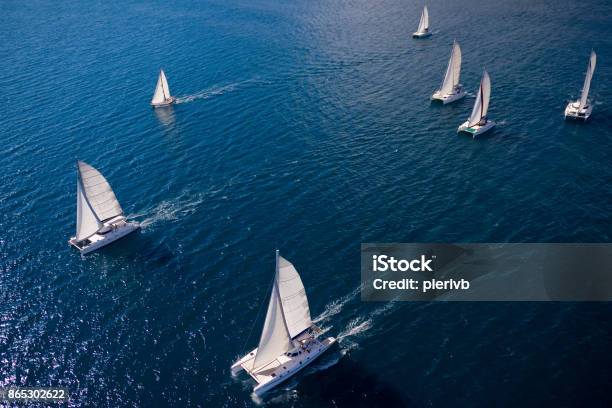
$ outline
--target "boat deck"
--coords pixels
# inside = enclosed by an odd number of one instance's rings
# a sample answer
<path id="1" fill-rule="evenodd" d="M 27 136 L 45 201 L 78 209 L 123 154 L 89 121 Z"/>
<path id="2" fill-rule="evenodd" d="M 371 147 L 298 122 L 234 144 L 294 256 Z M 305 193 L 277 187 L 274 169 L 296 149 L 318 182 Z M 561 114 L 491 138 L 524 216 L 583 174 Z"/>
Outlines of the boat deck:
<path id="1" fill-rule="evenodd" d="M 265 366 L 258 369 L 257 371 L 253 370 L 253 363 L 258 349 L 255 349 L 243 357 L 232 366 L 232 371 L 235 372 L 242 368 L 261 386 L 273 383 L 279 383 L 294 374 L 321 354 L 331 346 L 337 340 L 331 336 L 323 340 L 319 340 L 309 333 L 305 332 L 295 338 L 294 341 L 300 343 L 300 347 L 292 352 L 281 355 Z"/>

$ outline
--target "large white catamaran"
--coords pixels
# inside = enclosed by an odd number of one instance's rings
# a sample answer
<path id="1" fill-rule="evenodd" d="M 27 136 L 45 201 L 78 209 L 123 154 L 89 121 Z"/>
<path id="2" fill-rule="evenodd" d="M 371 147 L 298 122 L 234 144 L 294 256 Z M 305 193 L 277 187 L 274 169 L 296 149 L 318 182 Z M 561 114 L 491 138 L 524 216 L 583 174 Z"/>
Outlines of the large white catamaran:
<path id="1" fill-rule="evenodd" d="M 591 102 L 588 98 L 591 82 L 596 64 L 596 54 L 592 50 L 589 60 L 585 78 L 580 99 L 577 101 L 572 101 L 566 106 L 565 113 L 565 118 L 581 119 L 586 121 L 591 115 L 593 106 Z"/>
<path id="2" fill-rule="evenodd" d="M 417 31 L 413 33 L 413 38 L 423 38 L 431 36 L 432 34 L 429 28 L 429 17 L 428 10 L 427 6 L 424 6 L 420 19 L 419 24 Z"/>
<path id="3" fill-rule="evenodd" d="M 276 254 L 276 270 L 266 316 L 258 347 L 241 358 L 230 367 L 233 376 L 244 369 L 257 383 L 253 391 L 255 395 L 259 396 L 286 380 L 313 361 L 337 341 L 334 337 L 328 337 L 322 340 L 317 337 L 322 331 L 312 322 L 305 290 L 298 272 L 290 262 L 280 256 L 277 249 Z"/>
<path id="4" fill-rule="evenodd" d="M 485 69 L 482 77 L 474 106 L 471 114 L 468 120 L 459 126 L 458 132 L 465 132 L 471 134 L 474 138 L 479 135 L 489 130 L 495 126 L 495 122 L 487 118 L 489 104 L 491 91 L 491 81 L 489 76 Z"/>
<path id="5" fill-rule="evenodd" d="M 446 72 L 441 87 L 432 95 L 431 100 L 440 100 L 444 104 L 450 103 L 464 97 L 466 93 L 460 83 L 460 75 L 462 58 L 459 44 L 455 41 L 454 41 Z"/>
<path id="6" fill-rule="evenodd" d="M 160 72 L 154 94 L 150 104 L 154 107 L 163 107 L 168 106 L 175 102 L 175 98 L 171 96 L 167 80 L 163 69 Z"/>
<path id="7" fill-rule="evenodd" d="M 88 253 L 117 240 L 139 228 L 139 224 L 135 222 L 128 222 L 118 201 L 112 189 L 107 181 L 97 169 L 82 161 L 77 161 L 77 216 L 76 235 L 70 239 L 69 243 L 75 247 L 83 254 Z"/>

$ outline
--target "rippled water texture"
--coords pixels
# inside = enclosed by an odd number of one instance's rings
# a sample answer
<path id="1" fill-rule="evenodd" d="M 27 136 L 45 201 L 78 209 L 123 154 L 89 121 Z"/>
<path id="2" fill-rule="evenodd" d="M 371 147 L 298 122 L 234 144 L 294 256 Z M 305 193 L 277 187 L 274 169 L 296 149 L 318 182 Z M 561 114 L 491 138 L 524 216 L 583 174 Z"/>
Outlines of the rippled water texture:
<path id="1" fill-rule="evenodd" d="M 230 378 L 229 367 L 244 348 L 256 345 L 262 316 L 250 333 L 272 277 L 275 247 L 297 266 L 306 285 L 313 315 L 327 332 L 340 338 L 338 347 L 262 403 L 283 406 L 400 406 L 526 406 L 549 402 L 566 406 L 586 406 L 609 399 L 611 311 L 609 304 L 366 304 L 359 301 L 359 243 L 364 242 L 609 242 L 612 229 L 612 172 L 609 165 L 612 145 L 612 6 L 606 1 L 429 2 L 433 36 L 427 40 L 412 40 L 423 3 L 412 1 L 291 1 L 95 2 L 0 2 L 1 64 L 0 151 L 0 385 L 61 385 L 70 388 L 73 406 L 252 406 L 250 381 Z M 78 157 L 95 166 L 108 178 L 127 213 L 144 224 L 143 231 L 84 258 L 66 244 L 75 227 L 75 161 Z M 468 117 L 480 76 L 485 66 L 493 79 L 489 117 L 499 122 L 495 130 L 478 141 L 456 135 L 456 127 Z M 441 82 L 453 39 L 463 48 L 462 82 L 473 95 L 449 106 L 430 105 L 429 97 Z M 566 102 L 579 95 L 590 49 L 599 54 L 591 95 L 596 105 L 587 124 L 567 123 L 562 116 Z M 158 71 L 163 66 L 178 103 L 171 109 L 153 111 L 149 105 Z"/>

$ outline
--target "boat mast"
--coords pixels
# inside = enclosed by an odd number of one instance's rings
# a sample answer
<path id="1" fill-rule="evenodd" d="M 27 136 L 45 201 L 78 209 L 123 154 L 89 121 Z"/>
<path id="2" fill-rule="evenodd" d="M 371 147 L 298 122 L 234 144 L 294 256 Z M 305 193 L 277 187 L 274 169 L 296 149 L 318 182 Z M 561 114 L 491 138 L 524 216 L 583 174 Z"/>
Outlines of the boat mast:
<path id="1" fill-rule="evenodd" d="M 481 104 L 480 109 L 481 107 L 480 118 L 479 122 L 482 120 L 484 111 L 484 100 L 483 85 L 484 75 L 481 81 L 479 92 L 480 91 Z"/>

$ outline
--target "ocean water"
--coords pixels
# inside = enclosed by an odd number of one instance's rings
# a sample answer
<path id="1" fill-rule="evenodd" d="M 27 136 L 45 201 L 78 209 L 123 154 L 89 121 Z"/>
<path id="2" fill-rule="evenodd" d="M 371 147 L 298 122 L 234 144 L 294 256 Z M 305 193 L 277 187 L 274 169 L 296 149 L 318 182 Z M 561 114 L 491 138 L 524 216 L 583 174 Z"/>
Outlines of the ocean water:
<path id="1" fill-rule="evenodd" d="M 0 386 L 67 386 L 73 407 L 226 406 L 483 406 L 610 406 L 612 309 L 609 304 L 550 303 L 546 304 L 360 303 L 359 251 L 361 242 L 610 242 L 612 227 L 612 4 L 607 1 L 428 1 L 434 36 L 421 42 L 412 39 L 423 3 L 412 1 L 253 1 L 0 2 L 1 64 L 0 147 Z M 328 333 L 339 338 L 339 346 L 263 401 L 253 400 L 248 379 L 230 377 L 229 367 L 242 351 L 257 344 L 268 286 L 274 272 L 274 248 L 296 265 L 306 286 L 313 316 Z M 142 231 L 84 258 L 66 244 L 75 227 L 76 158 L 96 166 L 110 181 L 126 213 L 144 224 Z M 480 76 L 485 66 L 493 79 L 489 117 L 499 122 L 495 130 L 478 140 L 456 135 L 456 129 L 469 115 Z M 463 50 L 462 81 L 471 96 L 448 106 L 430 105 L 429 96 L 440 84 L 454 38 Z M 562 120 L 566 101 L 579 96 L 590 49 L 597 51 L 598 62 L 592 85 L 593 117 L 583 125 Z M 164 68 L 178 103 L 168 110 L 152 110 L 149 105 L 159 68 Z"/>

